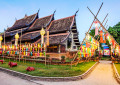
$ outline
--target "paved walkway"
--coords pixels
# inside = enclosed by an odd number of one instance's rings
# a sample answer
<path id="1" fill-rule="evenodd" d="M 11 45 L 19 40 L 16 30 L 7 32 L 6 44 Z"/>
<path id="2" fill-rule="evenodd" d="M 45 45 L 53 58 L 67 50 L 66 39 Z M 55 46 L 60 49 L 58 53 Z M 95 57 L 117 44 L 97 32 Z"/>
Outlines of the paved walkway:
<path id="1" fill-rule="evenodd" d="M 5 73 L 1 72 L 0 73 L 0 85 L 40 85 L 42 84 L 37 84 L 26 80 L 20 79 L 22 78 L 15 77 Z"/>
<path id="2" fill-rule="evenodd" d="M 38 81 L 30 82 L 26 80 L 21 79 L 17 77 L 12 76 L 2 72 L 0 72 L 0 85 L 42 85 L 40 84 L 45 85 L 119 85 L 116 80 L 115 80 L 113 76 L 113 72 L 112 67 L 110 63 L 112 62 L 110 61 L 100 61 L 100 62 L 97 66 L 88 77 L 82 80 L 77 81 L 63 82 L 54 82 Z"/>
<path id="3" fill-rule="evenodd" d="M 43 82 L 39 82 L 45 85 L 119 85 L 115 79 L 113 75 L 113 71 L 111 63 L 111 61 L 100 61 L 100 62 L 97 66 L 88 77 L 82 80 L 77 81 L 63 82 L 44 82 L 42 81 Z"/>

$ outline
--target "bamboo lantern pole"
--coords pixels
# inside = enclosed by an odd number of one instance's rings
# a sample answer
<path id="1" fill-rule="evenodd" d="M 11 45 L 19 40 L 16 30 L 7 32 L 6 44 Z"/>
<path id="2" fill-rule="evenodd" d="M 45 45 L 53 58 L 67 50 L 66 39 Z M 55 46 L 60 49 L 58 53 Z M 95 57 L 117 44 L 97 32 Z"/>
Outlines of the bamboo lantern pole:
<path id="1" fill-rule="evenodd" d="M 5 54 L 5 28 L 4 30 L 4 52 Z M 4 54 L 3 55 L 3 61 L 4 59 Z"/>
<path id="2" fill-rule="evenodd" d="M 17 49 L 18 42 L 19 36 L 19 35 L 20 34 L 16 33 L 15 37 L 15 41 L 16 51 Z"/>
<path id="3" fill-rule="evenodd" d="M 19 54 L 19 63 L 20 61 L 20 57 L 22 56 L 21 53 L 22 48 L 21 50 L 21 44 L 22 34 L 22 30 L 21 28 L 21 32 L 20 43 Z"/>
<path id="4" fill-rule="evenodd" d="M 44 45 L 44 39 L 45 31 L 43 27 L 40 31 L 41 37 L 41 45 Z M 45 57 L 45 67 L 46 65 L 46 55 Z"/>
<path id="5" fill-rule="evenodd" d="M 80 46 L 81 47 L 86 37 L 86 36 L 89 32 L 96 18 L 95 17 L 88 31 L 85 36 L 85 37 L 82 42 Z M 77 53 L 76 53 L 74 58 L 71 62 L 71 67 L 72 69 L 72 64 L 74 61 L 78 53 L 78 50 Z M 98 14 L 100 11 L 102 7 L 103 3 L 102 3 L 96 15 L 97 18 Z M 76 66 L 78 64 L 77 62 Z"/>
<path id="6" fill-rule="evenodd" d="M 100 24 L 104 31 L 106 31 L 112 38 L 115 42 L 118 46 L 119 45 L 113 37 L 114 36 L 111 36 L 110 34 L 105 28 L 102 24 L 92 12 L 88 7 L 89 10 L 92 14 L 97 20 Z"/>

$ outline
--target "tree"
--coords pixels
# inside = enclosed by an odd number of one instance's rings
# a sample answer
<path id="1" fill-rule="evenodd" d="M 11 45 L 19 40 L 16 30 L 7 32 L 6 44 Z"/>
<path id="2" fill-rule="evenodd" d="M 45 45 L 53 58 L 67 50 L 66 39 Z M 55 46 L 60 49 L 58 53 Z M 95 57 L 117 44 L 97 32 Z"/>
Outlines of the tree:
<path id="1" fill-rule="evenodd" d="M 120 22 L 117 22 L 119 23 L 113 26 L 114 27 L 110 27 L 109 26 L 108 31 L 115 39 L 117 43 L 118 42 L 120 45 Z"/>
<path id="2" fill-rule="evenodd" d="M 94 37 L 95 33 L 95 28 L 94 28 L 90 30 L 89 34 Z"/>

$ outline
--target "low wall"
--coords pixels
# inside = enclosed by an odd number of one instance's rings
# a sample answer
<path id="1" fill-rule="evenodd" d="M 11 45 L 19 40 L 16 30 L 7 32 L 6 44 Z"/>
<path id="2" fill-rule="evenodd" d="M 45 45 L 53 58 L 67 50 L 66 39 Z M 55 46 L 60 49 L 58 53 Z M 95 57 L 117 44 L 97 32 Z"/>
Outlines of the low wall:
<path id="1" fill-rule="evenodd" d="M 57 58 L 61 60 L 61 56 L 65 56 L 65 58 L 73 58 L 75 56 L 76 52 L 67 52 L 65 53 L 47 53 L 45 54 L 50 55 L 51 58 Z"/>

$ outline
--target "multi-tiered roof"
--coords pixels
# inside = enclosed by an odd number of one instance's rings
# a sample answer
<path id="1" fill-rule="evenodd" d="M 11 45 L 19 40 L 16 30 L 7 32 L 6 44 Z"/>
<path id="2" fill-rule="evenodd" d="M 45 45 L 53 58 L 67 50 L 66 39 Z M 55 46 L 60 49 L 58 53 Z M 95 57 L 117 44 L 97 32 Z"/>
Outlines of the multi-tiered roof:
<path id="1" fill-rule="evenodd" d="M 37 43 L 39 43 L 41 39 L 40 33 L 40 29 L 41 30 L 43 26 L 47 32 L 47 30 L 48 30 L 50 34 L 49 39 L 50 44 L 61 44 L 68 39 L 71 33 L 73 34 L 73 39 L 76 45 L 78 46 L 80 45 L 78 37 L 78 33 L 77 30 L 75 16 L 77 15 L 75 15 L 68 17 L 56 20 L 54 20 L 54 13 L 48 16 L 40 18 L 38 18 L 38 13 L 34 14 L 30 16 L 26 16 L 23 18 L 19 20 L 16 20 L 15 24 L 11 27 L 7 29 L 5 35 L 6 33 L 6 38 L 10 38 L 11 39 L 13 43 L 15 39 L 14 40 L 14 35 L 18 32 L 20 36 L 21 34 L 21 30 L 22 32 L 22 36 L 20 37 L 22 42 Z M 46 34 L 45 36 L 45 41 L 46 39 Z"/>

